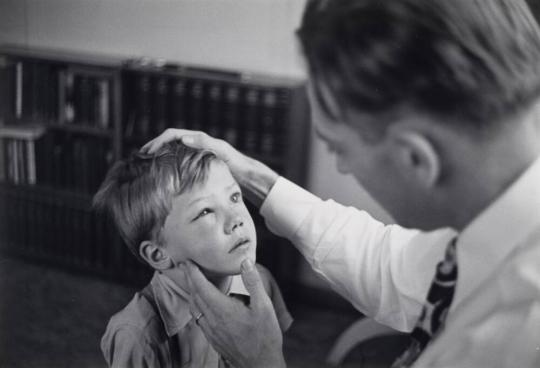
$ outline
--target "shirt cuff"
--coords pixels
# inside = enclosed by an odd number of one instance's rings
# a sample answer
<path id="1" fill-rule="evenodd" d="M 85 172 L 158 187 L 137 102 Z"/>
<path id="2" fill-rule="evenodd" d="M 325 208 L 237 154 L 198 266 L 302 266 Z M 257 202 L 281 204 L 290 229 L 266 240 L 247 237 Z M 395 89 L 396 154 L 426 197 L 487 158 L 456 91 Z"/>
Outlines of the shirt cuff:
<path id="1" fill-rule="evenodd" d="M 300 227 L 303 221 L 310 212 L 315 204 L 319 204 L 322 200 L 294 183 L 282 177 L 279 177 L 270 191 L 263 203 L 260 209 L 260 214 L 265 218 L 268 228 L 277 235 L 285 237 L 290 239 L 294 236 Z"/>

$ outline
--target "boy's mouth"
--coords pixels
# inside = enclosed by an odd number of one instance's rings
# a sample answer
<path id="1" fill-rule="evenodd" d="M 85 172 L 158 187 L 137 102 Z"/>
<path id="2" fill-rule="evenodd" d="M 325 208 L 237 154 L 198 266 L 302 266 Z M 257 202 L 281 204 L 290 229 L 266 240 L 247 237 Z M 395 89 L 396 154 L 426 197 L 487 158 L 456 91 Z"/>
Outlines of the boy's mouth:
<path id="1" fill-rule="evenodd" d="M 240 248 L 245 248 L 250 242 L 249 238 L 245 237 L 238 240 L 228 253 L 231 253 Z"/>

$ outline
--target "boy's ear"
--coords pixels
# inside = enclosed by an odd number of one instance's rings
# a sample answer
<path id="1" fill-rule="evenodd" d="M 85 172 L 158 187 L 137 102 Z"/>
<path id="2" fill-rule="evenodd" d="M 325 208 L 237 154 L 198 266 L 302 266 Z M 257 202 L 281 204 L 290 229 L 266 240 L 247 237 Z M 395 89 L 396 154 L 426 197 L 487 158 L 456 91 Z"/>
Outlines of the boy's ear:
<path id="1" fill-rule="evenodd" d="M 152 241 L 146 240 L 140 243 L 139 249 L 139 253 L 142 258 L 153 268 L 157 270 L 165 270 L 170 268 L 174 266 L 174 263 L 166 251 L 155 243 Z"/>

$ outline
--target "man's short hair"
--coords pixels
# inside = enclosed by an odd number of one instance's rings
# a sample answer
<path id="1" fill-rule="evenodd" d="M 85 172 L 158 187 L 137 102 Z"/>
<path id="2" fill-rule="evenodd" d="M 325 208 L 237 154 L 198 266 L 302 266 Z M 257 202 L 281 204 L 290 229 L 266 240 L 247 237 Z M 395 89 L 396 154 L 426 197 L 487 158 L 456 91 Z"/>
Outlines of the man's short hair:
<path id="1" fill-rule="evenodd" d="M 93 202 L 95 208 L 111 215 L 120 234 L 131 251 L 139 260 L 144 262 L 139 253 L 139 246 L 143 240 L 153 240 L 160 244 L 159 233 L 171 209 L 173 198 L 192 188 L 197 184 L 205 182 L 211 161 L 217 160 L 217 156 L 212 152 L 190 148 L 178 142 L 172 142 L 165 145 L 152 155 L 139 153 L 134 153 L 127 159 L 118 161 L 108 172 L 104 181 L 94 197 Z"/>
<path id="2" fill-rule="evenodd" d="M 445 123 L 463 127 L 478 132 L 490 132 L 508 117 L 521 112 L 537 99 L 540 89 L 540 34 L 537 24 L 524 0 L 308 0 L 300 28 L 297 32 L 313 81 L 315 96 L 327 115 L 335 120 L 341 120 L 350 109 L 373 116 L 377 121 L 372 124 L 380 137 L 395 114 L 410 110 L 433 117 Z M 337 114 L 329 108 L 321 91 L 321 85 L 326 86 L 339 108 Z"/>

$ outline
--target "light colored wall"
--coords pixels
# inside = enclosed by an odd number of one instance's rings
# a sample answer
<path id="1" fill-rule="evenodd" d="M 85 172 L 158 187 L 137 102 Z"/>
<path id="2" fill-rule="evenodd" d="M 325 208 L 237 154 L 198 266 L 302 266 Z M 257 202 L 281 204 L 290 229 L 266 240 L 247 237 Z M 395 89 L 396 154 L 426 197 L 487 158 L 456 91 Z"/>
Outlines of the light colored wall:
<path id="1" fill-rule="evenodd" d="M 305 0 L 0 0 L 0 43 L 16 43 L 31 46 L 51 47 L 128 56 L 148 56 L 164 58 L 168 60 L 214 67 L 238 69 L 292 77 L 303 77 L 305 73 L 294 38 Z M 379 219 L 389 221 L 388 217 L 351 178 L 340 175 L 334 168 L 333 159 L 320 141 L 311 136 L 312 146 L 310 158 L 308 188 L 316 194 L 324 198 L 332 198 L 344 204 L 352 205 L 369 210 Z M 318 287 L 326 287 L 304 262 L 300 270 L 300 280 L 306 284 Z"/>
<path id="2" fill-rule="evenodd" d="M 293 76 L 302 76 L 303 72 L 294 41 L 294 30 L 303 6 L 303 0 L 0 0 L 0 42 L 12 42 L 51 47 L 134 56 L 148 55 L 189 63 L 220 67 L 259 71 L 274 74 Z"/>

